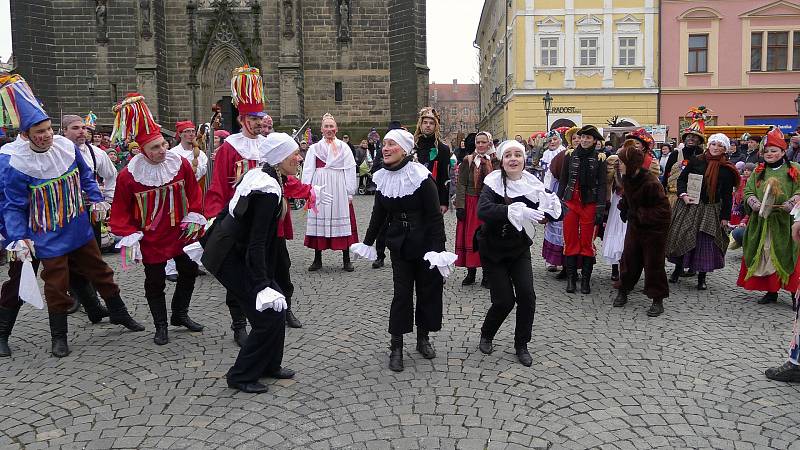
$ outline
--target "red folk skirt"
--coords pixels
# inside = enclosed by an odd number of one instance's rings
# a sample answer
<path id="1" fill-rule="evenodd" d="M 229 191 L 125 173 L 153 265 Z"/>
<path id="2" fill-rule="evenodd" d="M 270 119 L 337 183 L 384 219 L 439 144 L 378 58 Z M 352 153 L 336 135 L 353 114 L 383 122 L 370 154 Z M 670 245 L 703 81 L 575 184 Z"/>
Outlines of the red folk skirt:
<path id="1" fill-rule="evenodd" d="M 743 257 L 740 268 L 740 273 L 737 281 L 737 285 L 747 290 L 754 291 L 777 292 L 782 289 L 792 293 L 796 292 L 800 284 L 800 258 L 797 262 L 793 272 L 790 276 L 786 284 L 782 284 L 776 272 L 766 277 L 759 277 L 753 276 L 746 280 L 744 278 L 748 270 L 744 262 Z"/>
<path id="2" fill-rule="evenodd" d="M 352 202 L 349 203 L 349 213 L 351 229 L 351 234 L 348 236 L 330 237 L 318 236 L 305 236 L 304 246 L 316 250 L 349 250 L 350 245 L 354 244 L 359 242 L 355 214 Z"/>
<path id="3" fill-rule="evenodd" d="M 471 195 L 465 195 L 465 220 L 459 220 L 457 223 L 456 233 L 455 252 L 458 257 L 454 264 L 458 267 L 476 268 L 481 267 L 481 262 L 479 254 L 473 246 L 473 238 L 478 229 L 483 223 L 477 216 L 477 208 L 479 197 Z"/>

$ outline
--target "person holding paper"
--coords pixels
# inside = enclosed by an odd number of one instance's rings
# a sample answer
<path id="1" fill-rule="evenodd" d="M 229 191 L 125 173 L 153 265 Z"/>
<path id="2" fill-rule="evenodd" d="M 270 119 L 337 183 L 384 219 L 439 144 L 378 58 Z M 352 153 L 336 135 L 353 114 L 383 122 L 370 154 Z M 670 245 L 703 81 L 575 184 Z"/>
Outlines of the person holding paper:
<path id="1" fill-rule="evenodd" d="M 111 324 L 120 324 L 133 331 L 141 331 L 145 329 L 131 317 L 122 299 L 111 268 L 103 261 L 91 226 L 88 211 L 97 220 L 103 220 L 110 209 L 80 151 L 73 142 L 62 136 L 54 136 L 51 120 L 23 78 L 17 75 L 1 74 L 0 79 L 0 108 L 9 111 L 13 126 L 17 127 L 28 141 L 9 160 L 9 166 L 4 173 L 4 193 L 6 200 L 2 211 L 6 227 L 8 248 L 14 259 L 25 262 L 39 257 L 43 268 L 41 277 L 44 282 L 44 296 L 47 304 L 53 356 L 64 357 L 70 353 L 67 339 L 68 329 L 67 312 L 74 302 L 68 295 L 70 267 L 74 268 L 91 282 L 106 302 Z M 25 285 L 24 271 L 20 285 Z M 82 192 L 86 194 L 87 200 L 85 204 Z"/>
<path id="2" fill-rule="evenodd" d="M 786 156 L 787 145 L 779 128 L 773 128 L 768 134 L 763 153 L 764 162 L 759 164 L 744 187 L 745 211 L 750 217 L 745 232 L 743 243 L 743 257 L 737 284 L 747 290 L 767 292 L 757 303 L 764 304 L 776 302 L 778 298 L 778 290 L 783 289 L 794 294 L 800 284 L 800 266 L 798 260 L 799 244 L 790 241 L 792 218 L 790 213 L 800 200 L 800 164 L 787 161 Z"/>
<path id="3" fill-rule="evenodd" d="M 487 355 L 493 352 L 493 340 L 500 327 L 516 303 L 517 307 L 514 346 L 517 357 L 521 364 L 528 367 L 532 365 L 532 358 L 526 346 L 531 340 L 536 298 L 533 283 L 530 247 L 532 243 L 531 237 L 522 225 L 528 223 L 544 223 L 561 220 L 562 214 L 562 205 L 556 194 L 550 192 L 538 178 L 525 170 L 526 153 L 524 145 L 514 140 L 506 140 L 498 148 L 501 167 L 486 176 L 478 205 L 478 217 L 484 222 L 477 234 L 478 249 L 484 266 L 484 274 L 488 278 L 491 297 L 491 306 L 487 312 L 481 331 L 479 349 Z"/>
<path id="4" fill-rule="evenodd" d="M 391 336 L 389 369 L 396 372 L 403 371 L 403 335 L 412 332 L 416 321 L 417 333 L 417 349 L 425 359 L 435 359 L 436 353 L 430 341 L 429 333 L 439 331 L 442 325 L 442 304 L 443 279 L 449 275 L 451 266 L 458 256 L 445 251 L 446 239 L 437 186 L 427 168 L 421 164 L 413 161 L 410 155 L 414 147 L 414 137 L 407 131 L 395 128 L 385 135 L 382 151 L 384 167 L 374 174 L 373 179 L 377 187 L 371 219 L 363 243 L 352 244 L 349 249 L 354 255 L 373 261 L 377 259 L 377 251 L 373 245 L 382 227 L 386 222 L 386 245 L 391 252 L 394 292 L 390 310 L 388 330 Z M 417 304 L 414 312 L 413 294 L 416 286 Z"/>
<path id="5" fill-rule="evenodd" d="M 687 268 L 697 272 L 697 290 L 707 290 L 706 278 L 707 273 L 724 267 L 724 258 L 728 245 L 728 222 L 731 216 L 733 192 L 740 182 L 740 177 L 734 165 L 727 161 L 726 153 L 730 145 L 729 139 L 724 134 L 718 133 L 709 137 L 707 150 L 700 156 L 690 159 L 677 181 L 678 200 L 673 210 L 667 246 L 668 260 L 676 265 L 673 279 L 677 280 L 677 275 Z M 690 178 L 695 179 L 702 178 L 698 184 L 699 191 L 692 192 L 687 189 Z"/>
<path id="6" fill-rule="evenodd" d="M 169 343 L 165 292 L 166 278 L 165 267 L 168 260 L 174 260 L 178 274 L 172 302 L 170 324 L 183 327 L 195 332 L 202 331 L 204 327 L 191 319 L 188 312 L 199 266 L 184 253 L 183 247 L 195 241 L 207 223 L 203 213 L 202 192 L 190 162 L 169 148 L 141 95 L 132 93 L 114 108 L 117 116 L 112 137 L 116 139 L 132 138 L 142 149 L 119 174 L 109 223 L 112 233 L 123 237 L 118 246 L 124 259 L 124 266 L 140 259 L 144 265 L 144 291 L 155 325 L 154 344 L 163 345 Z"/>
<path id="7" fill-rule="evenodd" d="M 265 163 L 260 169 L 250 169 L 235 187 L 234 194 L 227 207 L 218 217 L 201 240 L 204 250 L 202 262 L 208 271 L 218 279 L 236 301 L 253 328 L 244 342 L 233 366 L 227 373 L 227 384 L 231 388 L 250 393 L 267 393 L 267 386 L 259 382 L 259 378 L 268 377 L 286 379 L 294 377 L 295 372 L 282 366 L 285 336 L 287 300 L 276 276 L 282 259 L 278 230 L 289 209 L 284 195 L 282 179 L 295 174 L 302 160 L 297 143 L 290 145 L 263 145 L 259 147 L 259 160 Z"/>

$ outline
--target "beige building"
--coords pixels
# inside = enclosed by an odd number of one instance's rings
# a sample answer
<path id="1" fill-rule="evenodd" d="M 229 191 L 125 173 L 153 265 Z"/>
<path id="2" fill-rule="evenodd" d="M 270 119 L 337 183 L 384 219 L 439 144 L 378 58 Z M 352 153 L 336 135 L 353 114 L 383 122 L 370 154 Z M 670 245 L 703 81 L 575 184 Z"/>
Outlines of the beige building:
<path id="1" fill-rule="evenodd" d="M 613 117 L 629 125 L 655 124 L 657 119 L 658 77 L 658 0 L 504 0 L 485 0 L 475 42 L 480 49 L 480 128 L 492 131 L 499 137 L 506 138 L 563 126 L 593 124 L 603 127 Z M 543 98 L 548 91 L 552 97 L 552 107 L 547 121 Z"/>

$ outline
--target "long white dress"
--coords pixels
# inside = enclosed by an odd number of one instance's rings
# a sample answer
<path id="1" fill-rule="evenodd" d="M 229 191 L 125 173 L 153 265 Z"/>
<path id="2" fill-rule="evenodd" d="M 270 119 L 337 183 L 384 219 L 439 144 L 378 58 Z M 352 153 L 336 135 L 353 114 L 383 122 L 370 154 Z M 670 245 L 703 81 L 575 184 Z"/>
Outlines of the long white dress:
<path id="1" fill-rule="evenodd" d="M 625 236 L 627 229 L 627 223 L 622 221 L 618 207 L 621 197 L 617 192 L 612 193 L 609 210 L 609 214 L 603 239 L 603 246 L 602 257 L 610 264 L 619 264 L 623 252 Z"/>
<path id="2" fill-rule="evenodd" d="M 342 141 L 336 139 L 329 144 L 324 140 L 310 146 L 303 166 L 302 183 L 321 186 L 325 186 L 325 191 L 333 196 L 332 203 L 325 205 L 320 205 L 316 211 L 308 210 L 306 237 L 323 237 L 327 238 L 346 237 L 351 235 L 350 199 L 356 193 L 357 183 L 355 159 L 349 147 Z M 317 160 L 324 164 L 323 168 L 319 166 Z"/>

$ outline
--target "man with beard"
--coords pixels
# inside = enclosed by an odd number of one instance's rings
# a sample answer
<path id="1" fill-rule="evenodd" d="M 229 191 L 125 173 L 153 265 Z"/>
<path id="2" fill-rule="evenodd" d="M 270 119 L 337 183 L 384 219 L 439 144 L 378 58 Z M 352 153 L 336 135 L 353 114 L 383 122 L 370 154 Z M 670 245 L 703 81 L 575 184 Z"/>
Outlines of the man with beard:
<path id="1" fill-rule="evenodd" d="M 210 219 L 215 218 L 228 204 L 234 194 L 234 186 L 249 170 L 259 166 L 259 147 L 267 140 L 262 134 L 265 117 L 263 99 L 263 84 L 259 70 L 245 65 L 234 70 L 231 84 L 233 101 L 240 114 L 237 119 L 242 127 L 241 132 L 227 137 L 216 153 L 211 184 L 205 198 L 205 216 Z M 246 323 L 248 322 L 237 301 L 229 291 L 225 298 L 231 315 L 235 342 L 241 347 L 247 339 Z"/>
<path id="2" fill-rule="evenodd" d="M 594 239 L 597 235 L 597 228 L 603 224 L 607 194 L 605 154 L 596 149 L 597 144 L 603 141 L 603 137 L 595 126 L 587 125 L 576 132 L 578 144 L 575 149 L 566 153 L 559 180 L 558 195 L 566 204 L 568 209 L 563 221 L 565 266 L 567 270 L 567 294 L 576 292 L 578 258 L 582 257 L 581 293 L 587 294 L 591 293 L 590 285 L 591 275 L 595 261 Z"/>
<path id="3" fill-rule="evenodd" d="M 436 183 L 439 195 L 440 209 L 443 214 L 447 212 L 450 202 L 448 182 L 449 178 L 450 148 L 441 141 L 440 121 L 438 112 L 433 107 L 425 107 L 420 111 L 416 130 L 414 135 L 415 141 L 415 147 L 414 151 L 418 162 L 422 164 L 430 171 L 433 178 Z"/>

